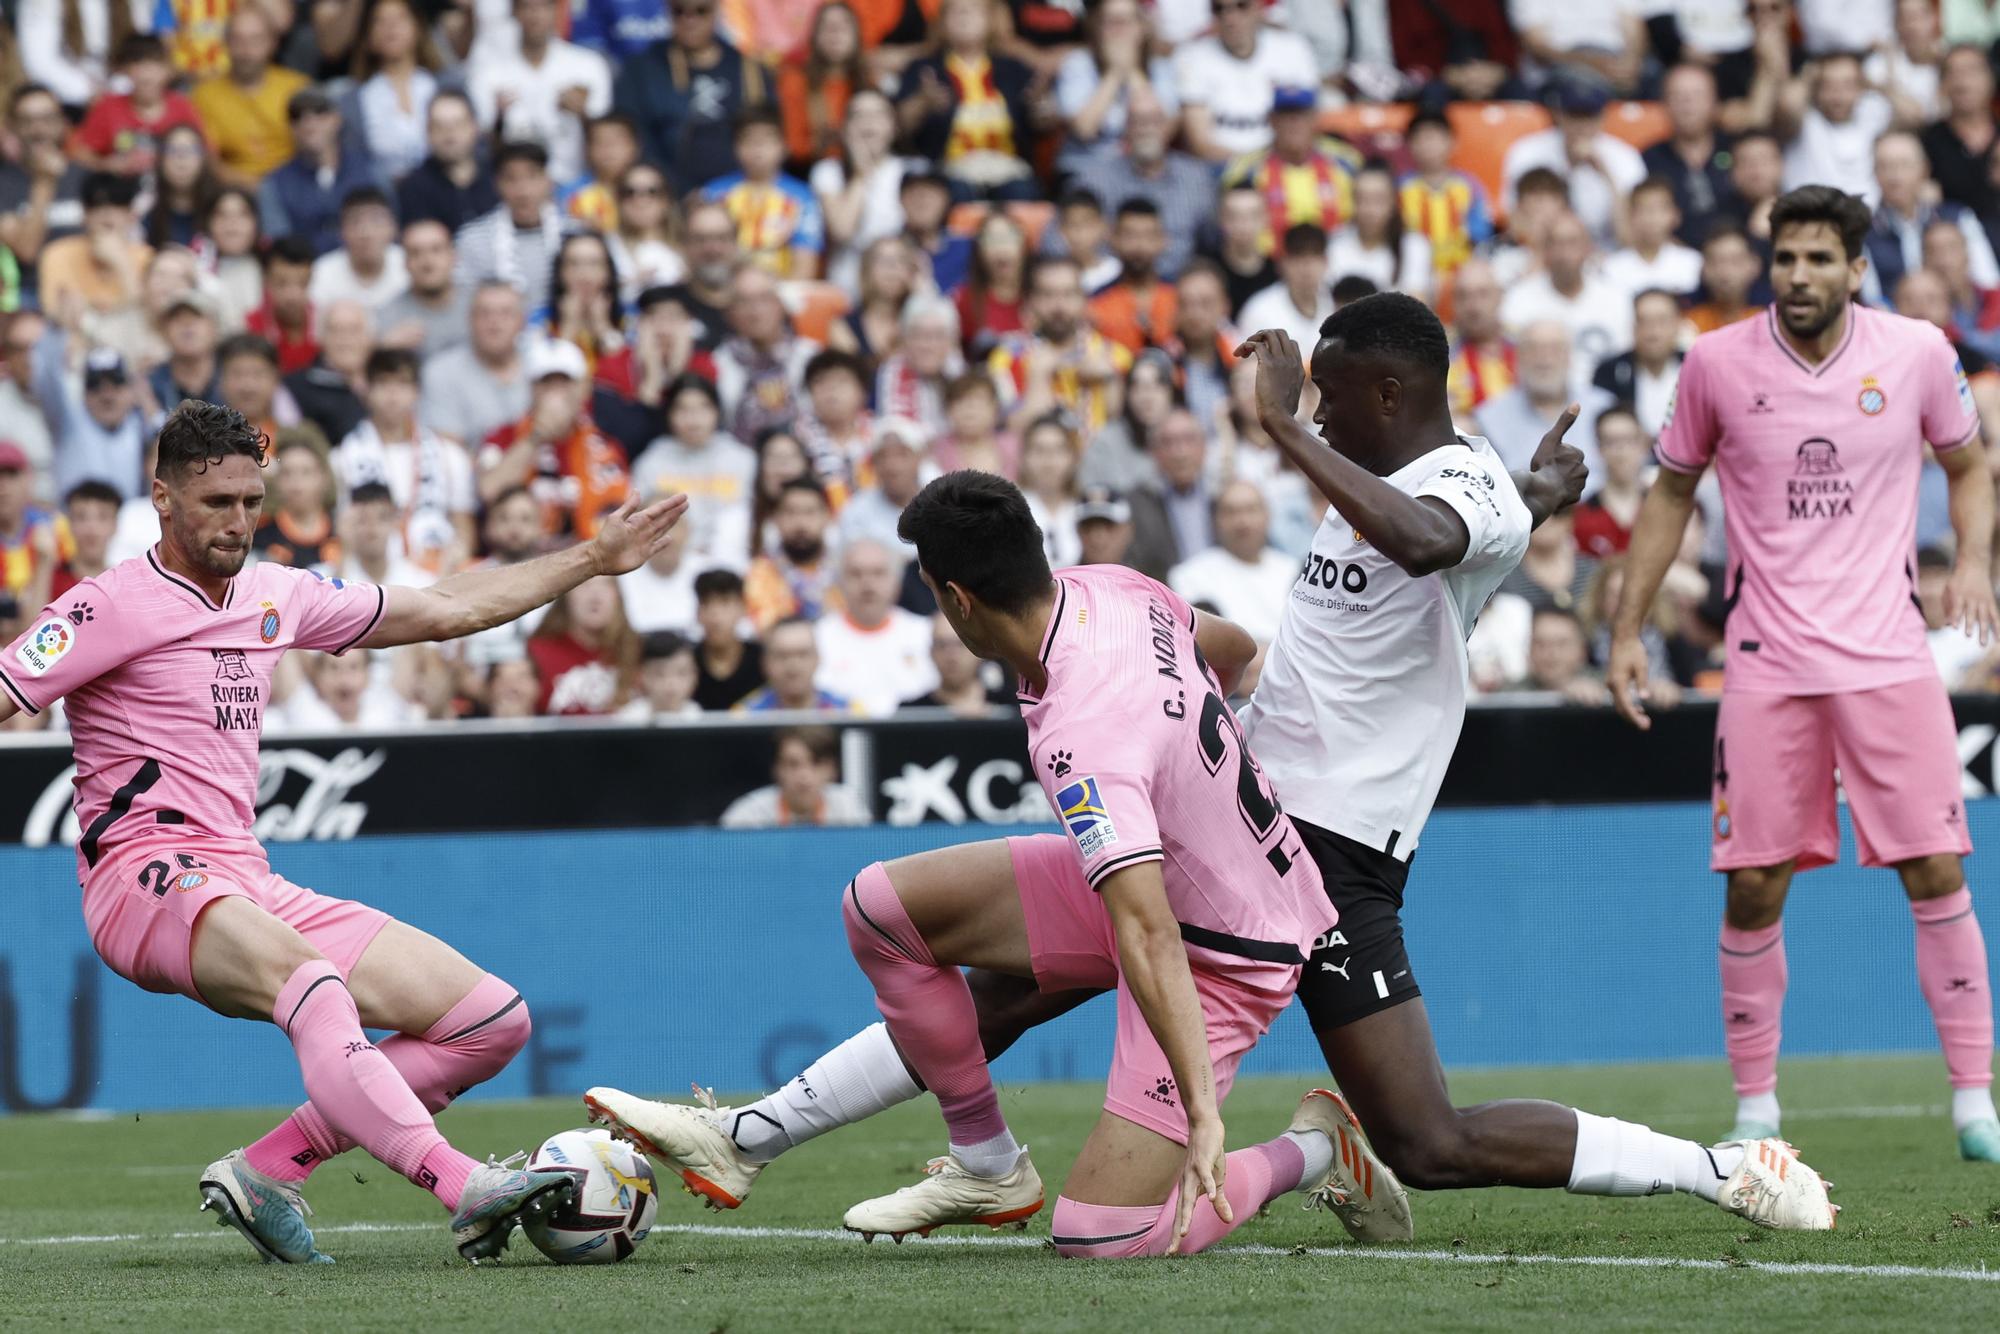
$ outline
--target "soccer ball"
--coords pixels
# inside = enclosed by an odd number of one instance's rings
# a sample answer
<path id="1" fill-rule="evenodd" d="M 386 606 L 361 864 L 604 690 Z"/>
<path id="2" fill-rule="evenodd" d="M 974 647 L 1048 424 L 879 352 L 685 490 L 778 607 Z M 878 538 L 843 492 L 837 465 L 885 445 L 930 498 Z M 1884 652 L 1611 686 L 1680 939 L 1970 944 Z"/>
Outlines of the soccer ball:
<path id="1" fill-rule="evenodd" d="M 575 1195 L 569 1206 L 524 1221 L 523 1228 L 533 1245 L 557 1264 L 614 1263 L 628 1258 L 652 1228 L 658 1206 L 655 1176 L 645 1155 L 601 1129 L 576 1129 L 552 1135 L 537 1149 L 528 1165 L 529 1171 L 569 1172 L 578 1180 Z"/>

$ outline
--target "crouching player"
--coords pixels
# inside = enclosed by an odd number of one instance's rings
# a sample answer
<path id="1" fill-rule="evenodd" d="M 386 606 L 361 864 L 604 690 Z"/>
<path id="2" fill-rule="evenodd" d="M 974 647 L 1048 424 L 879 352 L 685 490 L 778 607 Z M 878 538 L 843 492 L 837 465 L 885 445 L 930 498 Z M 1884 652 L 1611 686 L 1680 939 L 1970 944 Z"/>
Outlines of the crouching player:
<path id="1" fill-rule="evenodd" d="M 0 719 L 65 700 L 77 763 L 78 869 L 85 921 L 95 949 L 113 970 L 146 990 L 183 995 L 225 1016 L 273 1022 L 295 1049 L 309 1101 L 261 1140 L 212 1164 L 198 1180 L 202 1199 L 269 1261 L 320 1262 L 298 1187 L 318 1164 L 357 1145 L 435 1196 L 449 1212 L 459 1254 L 475 1261 L 500 1253 L 519 1218 L 553 1208 L 574 1188 L 570 1176 L 478 1162 L 447 1143 L 431 1117 L 467 1088 L 495 1076 L 526 1040 L 530 1022 L 520 995 L 443 943 L 362 903 L 322 896 L 276 876 L 252 831 L 262 716 L 274 667 L 288 649 L 343 651 L 460 636 L 519 617 L 595 574 L 633 570 L 659 548 L 686 505 L 683 496 L 617 512 L 591 543 L 520 564 L 460 574 L 424 590 L 345 583 L 268 562 L 245 568 L 264 496 L 262 435 L 232 409 L 190 400 L 162 425 L 152 499 L 162 525 L 158 546 L 66 591 L 0 657 Z M 393 1030 L 378 1047 L 363 1028 Z"/>
<path id="2" fill-rule="evenodd" d="M 1241 1059 L 1290 1001 L 1312 942 L 1336 920 L 1315 868 L 1257 766 L 1224 699 L 1256 647 L 1235 625 L 1201 614 L 1164 586 L 1119 566 L 1049 572 L 1039 531 L 1019 490 L 998 476 L 963 470 L 931 482 L 903 513 L 898 532 L 915 546 L 921 574 L 966 647 L 1017 672 L 1033 767 L 1068 833 L 970 844 L 867 867 L 847 886 L 841 902 L 849 941 L 888 1026 L 863 1035 L 886 1096 L 907 1091 L 910 1069 L 940 1100 L 950 1145 L 921 1182 L 849 1210 L 844 1224 L 863 1236 L 925 1234 L 942 1225 L 1021 1222 L 1043 1207 L 1041 1178 L 1001 1116 L 963 966 L 1031 977 L 1046 991 L 1115 986 L 1118 1024 L 1104 1109 L 1054 1207 L 1054 1244 L 1064 1256 L 1133 1256 L 1205 1249 L 1281 1193 L 1325 1187 L 1344 1110 L 1331 1095 L 1309 1094 L 1286 1134 L 1226 1155 L 1220 1109 Z M 729 1131 L 757 1139 L 774 1154 L 789 1143 L 780 1119 L 762 1111 L 677 1107 L 598 1087 L 585 1095 L 590 1113 L 679 1170 L 690 1187 L 724 1208 L 738 1204 L 761 1165 L 738 1151 Z M 850 1087 L 849 1104 L 875 1098 Z"/>

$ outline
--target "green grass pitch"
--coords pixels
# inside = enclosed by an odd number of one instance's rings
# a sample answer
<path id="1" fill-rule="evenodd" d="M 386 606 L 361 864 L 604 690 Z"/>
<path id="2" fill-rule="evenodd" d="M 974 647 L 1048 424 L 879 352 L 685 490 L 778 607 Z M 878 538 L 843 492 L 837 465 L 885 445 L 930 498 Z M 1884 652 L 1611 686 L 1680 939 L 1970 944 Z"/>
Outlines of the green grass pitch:
<path id="1" fill-rule="evenodd" d="M 312 1270 L 259 1264 L 243 1241 L 196 1212 L 195 1176 L 205 1162 L 267 1128 L 271 1112 L 0 1118 L 0 1328 L 176 1330 L 536 1330 L 562 1328 L 713 1330 L 986 1330 L 1521 1329 L 1530 1323 L 1596 1330 L 2000 1329 L 2000 1166 L 1961 1164 L 1950 1133 L 1937 1058 L 1789 1061 L 1784 1070 L 1788 1136 L 1834 1182 L 1846 1212 L 1834 1234 L 1764 1233 L 1689 1197 L 1607 1201 L 1516 1190 L 1413 1194 L 1418 1238 L 1408 1250 L 1354 1248 L 1328 1215 L 1305 1212 L 1288 1196 L 1210 1255 L 1109 1264 L 1059 1261 L 1047 1247 L 1047 1211 L 1026 1232 L 890 1245 L 830 1235 L 848 1203 L 911 1181 L 943 1141 L 933 1103 L 924 1100 L 805 1147 L 773 1167 L 743 1210 L 716 1215 L 669 1187 L 655 1232 L 623 1266 L 555 1268 L 517 1235 L 507 1261 L 473 1270 L 455 1259 L 436 1203 L 359 1154 L 324 1167 L 308 1188 L 321 1243 L 340 1263 Z M 1719 1064 L 1519 1070 L 1458 1076 L 1456 1097 L 1549 1096 L 1700 1139 L 1722 1132 L 1731 1100 Z M 1054 1193 L 1100 1102 L 1097 1086 L 1040 1085 L 1003 1088 L 1004 1105 Z M 442 1125 L 467 1152 L 504 1154 L 583 1121 L 577 1102 L 472 1103 L 449 1112 Z M 1252 1143 L 1281 1130 L 1308 1079 L 1246 1081 L 1225 1106 L 1232 1144 Z"/>

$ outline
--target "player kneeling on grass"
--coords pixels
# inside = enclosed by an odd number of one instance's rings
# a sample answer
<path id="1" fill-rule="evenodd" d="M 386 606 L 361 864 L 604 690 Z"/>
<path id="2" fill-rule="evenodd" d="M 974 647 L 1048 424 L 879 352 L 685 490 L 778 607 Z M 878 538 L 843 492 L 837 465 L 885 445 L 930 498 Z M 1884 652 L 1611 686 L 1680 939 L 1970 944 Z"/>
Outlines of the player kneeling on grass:
<path id="1" fill-rule="evenodd" d="M 1133 1256 L 1205 1249 L 1280 1193 L 1326 1186 L 1342 1111 L 1332 1095 L 1309 1095 L 1285 1135 L 1225 1156 L 1220 1106 L 1243 1056 L 1290 1001 L 1312 942 L 1336 920 L 1317 873 L 1246 747 L 1225 698 L 1256 649 L 1249 635 L 1129 568 L 1102 565 L 1050 574 L 1038 529 L 1018 488 L 994 475 L 961 470 L 930 483 L 905 510 L 898 527 L 953 628 L 974 653 L 1008 663 L 1019 677 L 1033 767 L 1068 833 L 974 843 L 865 868 L 841 896 L 848 939 L 887 1021 L 848 1043 L 855 1058 L 830 1086 L 814 1085 L 816 1065 L 775 1100 L 737 1111 L 658 1104 L 602 1087 L 585 1095 L 590 1112 L 679 1170 L 690 1187 L 724 1208 L 739 1204 L 764 1161 L 811 1133 L 916 1094 L 916 1077 L 940 1099 L 950 1144 L 922 1182 L 848 1210 L 844 1225 L 866 1236 L 920 1234 L 951 1224 L 1022 1222 L 1043 1207 L 1042 1182 L 999 1111 L 964 965 L 1033 978 L 1045 990 L 1115 986 L 1119 1018 L 1105 1106 L 1054 1209 L 1054 1244 L 1064 1256 Z"/>
<path id="2" fill-rule="evenodd" d="M 80 583 L 40 613 L 0 659 L 0 719 L 66 699 L 77 764 L 78 867 L 86 925 L 96 950 L 113 970 L 147 990 L 184 995 L 226 1016 L 274 1022 L 295 1048 L 309 1101 L 261 1140 L 214 1163 L 200 1177 L 202 1199 L 268 1259 L 321 1263 L 298 1187 L 318 1164 L 357 1145 L 437 1197 L 448 1210 L 459 1254 L 475 1261 L 500 1253 L 519 1218 L 554 1208 L 574 1190 L 573 1177 L 478 1163 L 446 1142 L 431 1117 L 460 1092 L 497 1074 L 525 1042 L 530 1025 L 521 996 L 438 940 L 361 903 L 322 896 L 274 875 L 252 829 L 262 720 L 274 667 L 289 648 L 335 653 L 460 636 L 514 619 L 595 575 L 633 570 L 652 555 L 685 508 L 683 496 L 618 511 L 591 543 L 520 564 L 461 574 L 423 590 L 351 583 L 268 562 L 244 568 L 265 496 L 263 436 L 231 408 L 190 400 L 163 423 L 152 497 L 163 531 L 157 547 Z M 393 1030 L 378 1048 L 363 1028 Z"/>

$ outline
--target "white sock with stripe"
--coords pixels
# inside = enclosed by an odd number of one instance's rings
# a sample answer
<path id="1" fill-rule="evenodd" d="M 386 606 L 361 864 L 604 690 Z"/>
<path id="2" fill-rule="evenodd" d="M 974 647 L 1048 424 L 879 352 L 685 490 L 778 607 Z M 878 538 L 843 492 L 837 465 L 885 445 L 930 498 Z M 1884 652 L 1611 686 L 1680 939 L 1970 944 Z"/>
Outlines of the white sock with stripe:
<path id="1" fill-rule="evenodd" d="M 740 1148 L 753 1160 L 767 1162 L 803 1142 L 918 1096 L 922 1089 L 910 1074 L 884 1023 L 877 1023 L 841 1043 L 808 1066 L 806 1070 L 770 1095 L 733 1113 L 727 1127 Z"/>
<path id="2" fill-rule="evenodd" d="M 1714 1203 L 1722 1184 L 1741 1160 L 1741 1150 L 1713 1150 L 1694 1142 L 1660 1134 L 1643 1126 L 1577 1111 L 1577 1141 L 1568 1190 L 1581 1195 L 1638 1196 L 1676 1191 L 1695 1194 Z"/>

